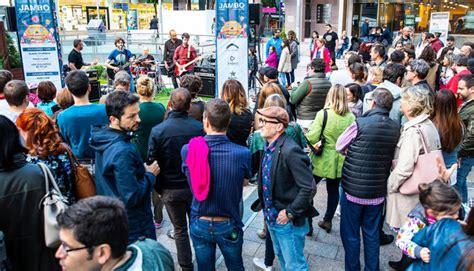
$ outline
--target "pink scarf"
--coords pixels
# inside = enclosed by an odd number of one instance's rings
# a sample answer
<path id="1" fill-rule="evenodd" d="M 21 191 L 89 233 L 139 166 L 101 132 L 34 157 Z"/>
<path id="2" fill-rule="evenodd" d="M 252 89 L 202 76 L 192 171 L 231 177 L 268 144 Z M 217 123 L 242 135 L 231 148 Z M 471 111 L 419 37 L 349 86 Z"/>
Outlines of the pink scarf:
<path id="1" fill-rule="evenodd" d="M 203 201 L 207 198 L 210 186 L 210 168 L 208 159 L 209 149 L 204 137 L 195 137 L 190 140 L 188 146 L 188 153 L 186 159 L 186 163 L 189 169 L 191 188 L 195 197 L 199 201 Z"/>

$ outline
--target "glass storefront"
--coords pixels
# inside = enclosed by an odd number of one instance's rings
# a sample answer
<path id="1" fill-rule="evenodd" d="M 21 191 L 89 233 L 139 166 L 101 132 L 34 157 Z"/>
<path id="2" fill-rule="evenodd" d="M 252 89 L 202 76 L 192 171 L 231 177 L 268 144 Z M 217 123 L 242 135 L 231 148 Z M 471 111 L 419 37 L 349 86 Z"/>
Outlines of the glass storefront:
<path id="1" fill-rule="evenodd" d="M 377 26 L 386 25 L 393 31 L 397 31 L 405 26 L 412 27 L 417 32 L 429 31 L 431 13 L 436 12 L 449 12 L 449 33 L 464 34 L 474 34 L 474 0 L 461 1 L 451 0 L 423 0 L 417 1 L 409 0 L 405 1 L 391 0 L 372 1 L 362 0 L 355 0 L 353 6 L 353 25 L 352 34 L 359 33 L 361 24 L 368 18 L 370 27 Z"/>

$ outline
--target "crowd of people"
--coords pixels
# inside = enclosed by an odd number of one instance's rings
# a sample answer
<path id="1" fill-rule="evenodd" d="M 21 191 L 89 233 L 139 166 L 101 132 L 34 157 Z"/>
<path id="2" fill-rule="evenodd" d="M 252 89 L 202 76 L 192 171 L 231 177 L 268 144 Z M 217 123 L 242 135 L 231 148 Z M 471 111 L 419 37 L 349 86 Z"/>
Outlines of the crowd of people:
<path id="1" fill-rule="evenodd" d="M 244 87 L 238 80 L 230 79 L 225 82 L 217 98 L 204 102 L 196 98 L 203 85 L 199 77 L 191 74 L 181 75 L 166 107 L 153 101 L 154 81 L 144 75 L 134 83 L 128 72 L 115 69 L 114 90 L 96 104 L 89 102 L 91 88 L 87 73 L 74 69 L 65 77 L 66 88 L 58 92 L 53 83 L 45 81 L 33 86 L 12 78 L 10 71 L 0 70 L 0 217 L 0 231 L 5 235 L 6 259 L 0 259 L 0 267 L 11 270 L 174 270 L 175 265 L 168 249 L 157 242 L 156 229 L 162 227 L 164 206 L 174 228 L 166 234 L 175 241 L 178 266 L 184 270 L 193 270 L 195 257 L 198 270 L 215 270 L 216 248 L 220 249 L 228 270 L 243 270 L 243 212 L 243 186 L 257 185 L 258 199 L 250 206 L 253 212 L 263 212 L 264 222 L 258 236 L 265 240 L 265 258 L 254 258 L 254 265 L 265 270 L 272 270 L 277 257 L 281 270 L 309 270 L 305 249 L 305 238 L 313 234 L 313 218 L 319 215 L 313 204 L 318 185 L 325 184 L 327 191 L 326 211 L 316 225 L 330 234 L 334 217 L 340 215 L 340 230 L 346 270 L 361 270 L 360 247 L 362 231 L 365 270 L 379 270 L 380 246 L 395 242 L 401 251 L 401 260 L 388 263 L 395 270 L 470 270 L 474 265 L 474 212 L 470 212 L 466 179 L 474 164 L 474 76 L 472 72 L 473 44 L 467 43 L 457 51 L 453 39 L 444 47 L 430 40 L 417 57 L 410 33 L 402 31 L 392 44 L 375 41 L 367 53 L 365 47 L 343 53 L 344 67 L 337 71 L 334 66 L 340 41 L 328 24 L 322 39 L 315 32 L 310 46 L 311 58 L 305 78 L 295 78 L 295 70 L 299 62 L 299 44 L 293 31 L 288 32 L 289 39 L 282 40 L 278 29 L 267 44 L 267 62 L 255 73 L 263 84 L 254 101 L 249 101 Z M 43 210 L 38 207 L 47 193 L 41 165 L 46 165 L 52 173 L 60 193 L 69 206 L 56 217 L 59 245 L 54 247 L 45 241 Z M 96 196 L 82 198 L 79 194 L 77 165 L 87 168 L 94 178 Z M 174 60 L 166 53 L 169 67 L 181 56 L 188 57 L 194 53 L 187 43 L 189 35 L 183 37 L 184 47 L 176 46 L 176 33 L 170 33 Z M 382 229 L 386 223 L 397 238 Z M 123 40 L 117 39 L 116 45 L 123 49 Z M 135 84 L 136 95 L 130 91 Z M 432 36 L 427 33 L 423 42 Z"/>

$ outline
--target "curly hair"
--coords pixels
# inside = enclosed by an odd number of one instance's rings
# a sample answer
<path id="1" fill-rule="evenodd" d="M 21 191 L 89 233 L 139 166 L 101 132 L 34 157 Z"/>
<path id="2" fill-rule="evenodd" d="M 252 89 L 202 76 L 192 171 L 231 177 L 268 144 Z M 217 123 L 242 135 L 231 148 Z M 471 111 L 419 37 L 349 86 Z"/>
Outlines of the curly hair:
<path id="1" fill-rule="evenodd" d="M 141 76 L 137 81 L 136 85 L 136 89 L 137 93 L 141 96 L 148 97 L 148 98 L 153 96 L 154 92 L 154 83 L 152 79 L 146 76 Z"/>
<path id="2" fill-rule="evenodd" d="M 180 80 L 180 87 L 187 89 L 190 93 L 192 97 L 194 100 L 201 90 L 203 86 L 203 85 L 202 81 L 200 77 L 196 75 L 184 75 Z"/>
<path id="3" fill-rule="evenodd" d="M 223 100 L 229 103 L 230 109 L 232 113 L 240 114 L 244 111 L 248 104 L 245 91 L 242 85 L 239 81 L 232 79 L 228 79 L 230 80 L 225 81 L 221 92 L 221 96 Z"/>
<path id="4" fill-rule="evenodd" d="M 16 122 L 17 127 L 24 133 L 27 135 L 25 145 L 28 149 L 30 155 L 39 157 L 44 160 L 49 155 L 58 155 L 64 153 L 66 149 L 59 134 L 59 132 L 52 119 L 51 119 L 41 110 L 37 108 L 29 108 L 20 114 Z"/>

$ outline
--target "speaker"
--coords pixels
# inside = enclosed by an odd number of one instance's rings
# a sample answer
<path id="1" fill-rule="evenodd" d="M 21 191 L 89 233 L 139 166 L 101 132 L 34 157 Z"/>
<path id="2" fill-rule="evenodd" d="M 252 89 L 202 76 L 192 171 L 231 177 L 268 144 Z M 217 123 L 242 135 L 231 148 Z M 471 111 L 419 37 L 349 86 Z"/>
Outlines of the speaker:
<path id="1" fill-rule="evenodd" d="M 93 102 L 98 101 L 100 100 L 101 96 L 100 86 L 100 82 L 98 81 L 90 81 L 91 89 L 91 91 L 89 95 L 89 100 Z"/>
<path id="2" fill-rule="evenodd" d="M 17 32 L 18 31 L 17 24 L 16 16 L 15 7 L 6 7 L 7 22 L 8 26 L 8 31 L 15 32 Z"/>
<path id="3" fill-rule="evenodd" d="M 201 76 L 201 78 L 203 85 L 202 89 L 199 94 L 201 96 L 203 96 L 215 98 L 216 89 L 215 84 L 215 78 L 209 77 Z"/>
<path id="4" fill-rule="evenodd" d="M 261 9 L 262 7 L 260 3 L 249 3 L 249 23 L 259 25 L 261 21 Z"/>

